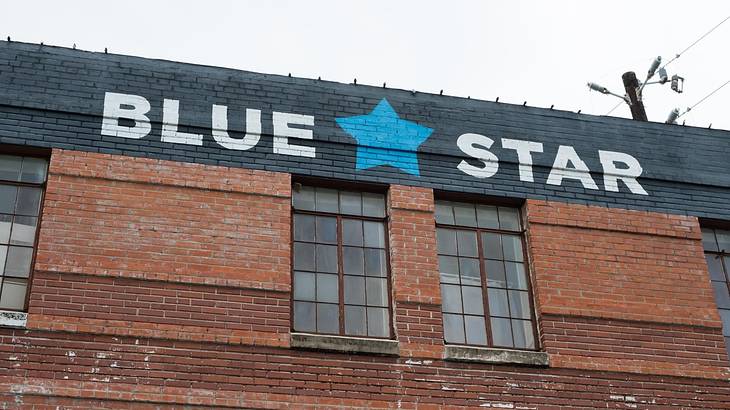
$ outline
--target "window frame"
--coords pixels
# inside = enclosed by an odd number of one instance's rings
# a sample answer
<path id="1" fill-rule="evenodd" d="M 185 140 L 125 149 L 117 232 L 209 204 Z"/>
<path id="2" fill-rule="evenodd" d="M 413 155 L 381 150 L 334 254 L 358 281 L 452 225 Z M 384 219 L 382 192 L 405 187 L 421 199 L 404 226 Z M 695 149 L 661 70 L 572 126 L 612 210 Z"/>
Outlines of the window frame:
<path id="1" fill-rule="evenodd" d="M 44 180 L 41 184 L 18 181 L 12 181 L 0 179 L 0 184 L 5 185 L 10 185 L 18 187 L 24 187 L 41 188 L 41 194 L 39 200 L 38 219 L 33 241 L 31 258 L 27 280 L 26 290 L 22 309 L 16 309 L 1 307 L 0 311 L 11 312 L 28 313 L 30 298 L 35 270 L 35 265 L 38 249 L 40 233 L 43 217 L 44 205 L 49 177 L 50 163 L 50 151 L 42 150 L 33 150 L 25 147 L 9 146 L 3 146 L 1 147 L 8 150 L 2 154 L 10 156 L 39 158 L 46 161 L 45 176 Z M 5 283 L 4 278 L 0 284 L 0 295 L 2 295 L 2 289 Z M 3 272 L 2 278 L 6 277 Z M 14 218 L 16 214 L 11 214 Z"/>
<path id="2" fill-rule="evenodd" d="M 464 343 L 450 343 L 446 341 L 446 336 L 444 331 L 444 345 L 449 346 L 464 346 L 480 348 L 518 350 L 529 352 L 540 351 L 541 347 L 538 320 L 533 291 L 533 281 L 527 243 L 527 230 L 524 222 L 522 206 L 518 206 L 515 202 L 506 200 L 492 201 L 477 200 L 473 197 L 458 198 L 447 196 L 435 198 L 434 207 L 440 202 L 447 202 L 452 205 L 459 204 L 490 206 L 506 208 L 511 208 L 517 211 L 520 227 L 519 231 L 490 228 L 475 226 L 469 226 L 453 224 L 438 223 L 434 212 L 435 229 L 447 229 L 453 231 L 470 231 L 476 233 L 479 265 L 483 307 L 487 345 L 471 344 L 466 342 L 466 322 L 463 320 L 464 334 Z M 522 255 L 527 283 L 527 288 L 530 310 L 530 319 L 533 334 L 534 348 L 523 348 L 519 347 L 494 345 L 491 318 L 489 307 L 487 275 L 482 236 L 483 233 L 509 234 L 519 236 L 522 249 Z M 511 323 L 513 319 L 526 320 L 510 316 L 505 319 L 510 320 L 511 336 L 514 344 L 514 329 Z M 462 296 L 462 311 L 459 315 L 463 317 L 472 316 L 464 313 Z M 440 267 L 439 268 L 439 288 L 442 285 Z M 438 238 L 437 241 L 437 257 L 443 256 L 438 251 Z M 506 291 L 510 288 L 492 287 Z M 511 314 L 508 297 L 508 308 Z M 460 290 L 464 286 L 459 283 Z M 442 310 L 442 314 L 448 314 Z"/>
<path id="3" fill-rule="evenodd" d="M 717 247 L 717 250 L 707 250 L 705 242 L 702 238 L 703 254 L 706 262 L 708 255 L 718 259 L 724 276 L 724 284 L 730 295 L 730 266 L 727 262 L 730 258 L 730 249 L 720 249 L 716 231 L 723 231 L 730 232 L 730 224 L 726 223 L 702 223 L 702 220 L 700 224 L 703 237 L 706 230 L 712 231 L 713 241 L 713 245 Z M 720 310 L 730 312 L 730 308 L 722 308 L 718 305 L 714 291 L 714 282 L 721 282 L 713 279 L 708 266 L 707 272 L 709 276 L 710 285 L 713 289 L 713 300 L 719 315 Z M 721 317 L 722 328 L 721 329 L 723 339 L 726 341 L 726 349 L 730 357 L 730 335 L 726 336 L 724 332 L 730 333 L 730 329 L 726 329 Z"/>
<path id="4" fill-rule="evenodd" d="M 365 184 L 354 187 L 350 184 L 340 183 L 336 181 L 319 181 L 306 178 L 292 181 L 290 239 L 291 290 L 290 295 L 290 332 L 295 333 L 309 333 L 324 336 L 331 336 L 360 339 L 395 340 L 396 336 L 395 331 L 393 298 L 392 291 L 392 272 L 390 260 L 389 226 L 390 218 L 387 203 L 387 189 L 383 189 L 376 185 Z M 336 218 L 337 245 L 338 320 L 338 333 L 329 333 L 317 331 L 315 318 L 315 331 L 295 330 L 294 325 L 294 306 L 295 300 L 294 293 L 295 259 L 294 244 L 299 242 L 315 244 L 317 242 L 295 241 L 295 215 L 304 215 Z M 364 305 L 345 305 L 344 290 L 345 275 L 344 268 L 343 248 L 350 245 L 343 245 L 343 219 L 374 222 L 382 223 L 384 239 L 383 250 L 385 254 L 385 262 L 386 270 L 385 275 L 387 290 L 387 306 L 383 307 L 367 305 L 367 298 Z M 318 189 L 332 189 L 338 191 L 338 210 L 340 206 L 340 197 L 339 192 L 373 193 L 383 195 L 383 217 L 376 217 L 361 215 L 355 215 L 322 211 L 296 209 L 293 204 L 294 192 L 304 186 Z M 388 313 L 388 336 L 354 335 L 345 333 L 345 306 L 353 306 L 364 307 L 367 312 L 367 307 L 385 308 Z M 364 325 L 367 333 L 368 320 L 367 315 Z M 362 245 L 360 249 L 376 249 Z M 328 302 L 306 301 L 315 304 Z M 363 272 L 363 278 L 376 276 L 368 276 Z"/>

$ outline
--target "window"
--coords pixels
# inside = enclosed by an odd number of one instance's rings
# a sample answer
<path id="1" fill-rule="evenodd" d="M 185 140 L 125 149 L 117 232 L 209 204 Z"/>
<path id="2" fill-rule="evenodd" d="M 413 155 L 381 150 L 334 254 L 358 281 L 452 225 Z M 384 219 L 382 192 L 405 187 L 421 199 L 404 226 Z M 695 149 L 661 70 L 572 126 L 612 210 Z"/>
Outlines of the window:
<path id="1" fill-rule="evenodd" d="M 528 276 L 523 248 L 522 226 L 519 210 L 514 208 L 436 201 L 437 236 L 445 343 L 523 349 L 536 349 L 535 337 L 536 331 Z"/>
<path id="2" fill-rule="evenodd" d="M 390 312 L 389 271 L 387 251 L 385 211 L 385 196 L 378 193 L 357 192 L 302 186 L 293 191 L 293 327 L 295 331 L 326 334 L 391 338 Z"/>
<path id="3" fill-rule="evenodd" d="M 40 209 L 47 170 L 47 163 L 46 159 L 24 156 L 0 155 L 0 309 L 20 311 L 25 310 L 28 285 L 30 276 Z"/>
<path id="4" fill-rule="evenodd" d="M 703 240 L 703 246 L 712 284 L 715 294 L 715 298 L 723 324 L 723 333 L 728 354 L 730 356 L 730 230 L 711 229 L 702 228 Z"/>

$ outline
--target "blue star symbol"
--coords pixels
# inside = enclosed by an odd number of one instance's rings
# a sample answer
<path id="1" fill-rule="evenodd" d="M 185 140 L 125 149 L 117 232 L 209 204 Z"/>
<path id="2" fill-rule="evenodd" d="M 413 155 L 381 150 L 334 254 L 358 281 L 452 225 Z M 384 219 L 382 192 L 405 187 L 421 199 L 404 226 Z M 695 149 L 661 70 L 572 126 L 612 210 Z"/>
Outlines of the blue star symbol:
<path id="1" fill-rule="evenodd" d="M 410 174 L 420 176 L 417 154 L 418 147 L 429 137 L 433 130 L 413 122 L 401 119 L 391 106 L 386 99 L 382 99 L 374 109 L 367 115 L 340 118 L 336 118 L 337 124 L 357 141 L 357 152 L 356 169 L 361 170 L 383 165 L 390 165 Z"/>

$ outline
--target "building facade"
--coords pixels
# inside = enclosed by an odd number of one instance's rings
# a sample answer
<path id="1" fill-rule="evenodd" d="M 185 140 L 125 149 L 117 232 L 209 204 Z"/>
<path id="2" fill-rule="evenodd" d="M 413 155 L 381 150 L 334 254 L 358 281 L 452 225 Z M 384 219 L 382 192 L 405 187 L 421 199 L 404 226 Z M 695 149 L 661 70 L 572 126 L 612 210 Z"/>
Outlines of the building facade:
<path id="1" fill-rule="evenodd" d="M 0 400 L 5 408 L 57 409 L 302 408 L 727 409 L 730 403 L 730 133 L 406 91 L 281 76 L 4 41 L 0 48 Z"/>

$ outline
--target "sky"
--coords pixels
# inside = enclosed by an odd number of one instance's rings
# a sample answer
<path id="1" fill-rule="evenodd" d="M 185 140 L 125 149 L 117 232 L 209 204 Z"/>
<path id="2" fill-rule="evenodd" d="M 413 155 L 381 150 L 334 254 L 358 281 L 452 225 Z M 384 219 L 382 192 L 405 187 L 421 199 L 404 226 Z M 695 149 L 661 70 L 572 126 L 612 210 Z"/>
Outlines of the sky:
<path id="1" fill-rule="evenodd" d="M 604 116 L 622 100 L 588 90 L 586 82 L 596 82 L 619 94 L 624 94 L 621 74 L 633 70 L 642 81 L 653 59 L 660 55 L 667 62 L 730 14 L 730 1 L 518 1 L 406 0 L 330 1 L 326 0 L 192 1 L 44 1 L 24 0 L 5 3 L 0 18 L 0 35 L 18 41 L 63 46 L 115 53 L 270 73 L 351 83 L 355 77 L 358 83 L 405 89 L 490 100 L 500 97 L 500 102 L 547 107 Z M 650 121 L 664 122 L 673 107 L 684 111 L 730 79 L 729 20 L 666 67 L 670 75 L 677 74 L 685 78 L 684 92 L 678 95 L 668 85 L 649 85 L 644 91 L 644 101 Z M 730 83 L 678 120 L 689 125 L 730 130 Z M 631 118 L 628 105 L 622 104 L 609 115 Z"/>

